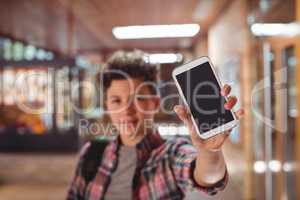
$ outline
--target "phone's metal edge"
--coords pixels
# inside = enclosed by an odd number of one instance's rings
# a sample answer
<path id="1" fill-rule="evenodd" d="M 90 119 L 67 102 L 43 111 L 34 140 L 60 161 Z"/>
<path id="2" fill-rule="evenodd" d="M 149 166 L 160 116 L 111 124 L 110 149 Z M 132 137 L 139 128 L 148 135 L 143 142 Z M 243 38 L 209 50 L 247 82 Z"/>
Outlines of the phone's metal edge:
<path id="1" fill-rule="evenodd" d="M 206 62 L 209 62 L 211 68 L 215 76 L 220 87 L 222 89 L 222 85 L 220 81 L 219 77 L 214 68 L 210 60 L 207 56 L 204 56 L 184 64 L 176 68 L 172 71 L 172 77 L 178 90 L 181 97 L 186 107 L 189 107 L 187 103 L 186 99 L 180 86 L 176 78 L 176 74 L 177 75 L 200 65 Z M 192 122 L 194 126 L 196 129 L 197 134 L 203 139 L 207 139 L 233 128 L 237 125 L 239 121 L 236 117 L 231 108 L 230 111 L 232 113 L 234 120 L 222 125 L 207 132 L 200 134 L 200 132 L 197 125 L 196 126 L 195 120 L 192 114 L 191 115 Z M 229 99 L 225 96 L 226 102 Z"/>
<path id="2" fill-rule="evenodd" d="M 239 122 L 238 120 L 234 120 L 232 121 L 231 121 L 227 123 L 222 125 L 223 126 L 216 127 L 216 128 L 209 131 L 205 133 L 204 134 L 203 138 L 206 139 L 213 137 L 216 135 L 224 133 L 229 130 L 235 127 Z"/>

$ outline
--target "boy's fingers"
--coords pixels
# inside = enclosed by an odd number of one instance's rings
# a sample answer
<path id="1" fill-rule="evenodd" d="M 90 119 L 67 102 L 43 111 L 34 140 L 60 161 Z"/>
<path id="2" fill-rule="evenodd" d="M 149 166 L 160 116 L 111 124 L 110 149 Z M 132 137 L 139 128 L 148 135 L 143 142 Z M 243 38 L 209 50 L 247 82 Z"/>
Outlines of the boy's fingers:
<path id="1" fill-rule="evenodd" d="M 237 110 L 235 113 L 237 118 L 240 119 L 244 114 L 244 109 L 240 108 L 242 109 Z"/>
<path id="2" fill-rule="evenodd" d="M 225 109 L 229 110 L 232 109 L 237 102 L 237 98 L 234 96 L 230 96 L 228 99 L 227 103 L 224 105 Z"/>
<path id="3" fill-rule="evenodd" d="M 174 108 L 174 110 L 180 119 L 185 122 L 186 120 L 187 122 L 188 115 L 187 117 L 187 112 L 184 106 L 180 105 L 176 105 Z"/>
<path id="4" fill-rule="evenodd" d="M 192 125 L 191 119 L 190 115 L 185 107 L 181 105 L 176 105 L 174 108 L 174 110 L 180 119 L 189 127 L 193 126 Z"/>
<path id="5" fill-rule="evenodd" d="M 231 92 L 231 86 L 227 84 L 225 84 L 221 90 L 221 94 L 222 96 L 226 96 L 230 94 L 229 93 Z"/>

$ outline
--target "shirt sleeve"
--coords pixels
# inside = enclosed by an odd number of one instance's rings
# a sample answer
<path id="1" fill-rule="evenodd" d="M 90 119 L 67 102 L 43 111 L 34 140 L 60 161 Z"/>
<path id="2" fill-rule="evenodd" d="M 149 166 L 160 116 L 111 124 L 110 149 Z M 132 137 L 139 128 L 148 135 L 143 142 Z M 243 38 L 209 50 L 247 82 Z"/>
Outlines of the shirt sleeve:
<path id="1" fill-rule="evenodd" d="M 79 160 L 76 167 L 75 174 L 72 179 L 68 190 L 66 200 L 84 200 L 84 192 L 86 184 L 86 183 L 81 173 L 82 164 L 83 160 L 83 156 L 90 145 L 90 142 L 89 142 L 83 146 L 80 152 L 79 156 Z"/>
<path id="2" fill-rule="evenodd" d="M 228 182 L 228 174 L 227 169 L 223 178 L 212 186 L 206 187 L 200 185 L 195 181 L 193 173 L 194 172 L 197 155 L 197 151 L 190 142 L 189 140 L 185 139 L 179 139 L 173 144 L 172 151 L 172 166 L 176 180 L 178 185 L 183 191 L 183 192 L 187 192 L 188 190 L 195 189 L 208 195 L 215 195 L 219 191 L 224 189 Z"/>

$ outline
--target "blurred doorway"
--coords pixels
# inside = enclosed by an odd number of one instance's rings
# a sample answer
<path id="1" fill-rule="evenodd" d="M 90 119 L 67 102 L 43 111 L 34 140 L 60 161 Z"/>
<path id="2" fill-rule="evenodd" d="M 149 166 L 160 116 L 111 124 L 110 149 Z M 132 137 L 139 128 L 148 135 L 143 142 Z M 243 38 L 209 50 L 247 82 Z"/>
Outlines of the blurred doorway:
<path id="1" fill-rule="evenodd" d="M 270 120 L 270 125 L 264 121 L 260 122 L 263 127 L 260 132 L 263 136 L 256 134 L 253 137 L 260 137 L 254 140 L 260 142 L 260 148 L 256 149 L 256 153 L 259 157 L 256 156 L 256 164 L 262 164 L 260 168 L 255 168 L 256 174 L 256 183 L 260 182 L 259 187 L 265 188 L 264 194 L 258 194 L 262 190 L 256 187 L 256 199 L 279 199 L 290 200 L 299 199 L 297 192 L 297 170 L 296 172 L 297 155 L 296 146 L 297 142 L 296 133 L 298 113 L 297 96 L 299 89 L 299 84 L 297 84 L 297 68 L 296 45 L 297 38 L 271 37 L 273 38 L 264 38 L 259 40 L 260 56 L 262 58 L 259 65 L 264 67 L 258 67 L 258 80 L 263 80 L 263 94 L 260 98 L 259 107 L 265 118 Z M 263 179 L 264 186 L 261 184 Z"/>

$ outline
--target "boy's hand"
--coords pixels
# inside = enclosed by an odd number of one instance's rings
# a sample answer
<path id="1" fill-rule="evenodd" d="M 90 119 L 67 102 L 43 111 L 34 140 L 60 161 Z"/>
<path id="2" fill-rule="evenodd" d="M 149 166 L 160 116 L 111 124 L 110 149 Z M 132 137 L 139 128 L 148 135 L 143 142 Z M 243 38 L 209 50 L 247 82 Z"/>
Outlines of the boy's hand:
<path id="1" fill-rule="evenodd" d="M 221 134 L 218 134 L 215 136 L 206 140 L 201 139 L 198 135 L 192 122 L 190 114 L 184 106 L 180 105 L 175 105 L 174 110 L 178 116 L 185 124 L 188 128 L 191 138 L 193 145 L 199 150 L 207 150 L 213 152 L 219 151 L 227 138 L 231 131 L 232 130 L 229 130 Z M 229 96 L 227 102 L 224 106 L 224 108 L 228 110 L 232 109 L 235 105 L 238 99 L 234 96 Z M 222 89 L 221 94 L 223 96 L 228 96 L 231 90 L 231 88 L 229 85 L 225 85 Z M 244 112 L 243 109 L 239 109 L 235 114 L 238 119 L 242 117 Z"/>

